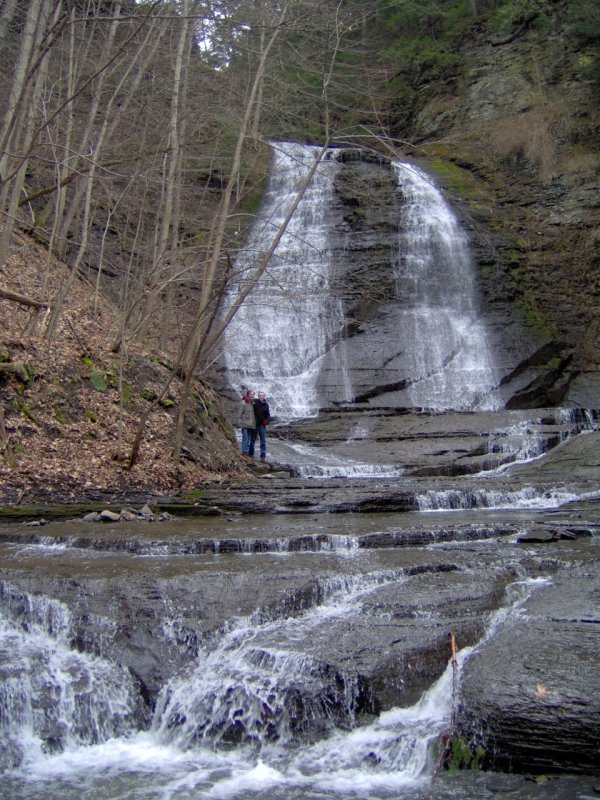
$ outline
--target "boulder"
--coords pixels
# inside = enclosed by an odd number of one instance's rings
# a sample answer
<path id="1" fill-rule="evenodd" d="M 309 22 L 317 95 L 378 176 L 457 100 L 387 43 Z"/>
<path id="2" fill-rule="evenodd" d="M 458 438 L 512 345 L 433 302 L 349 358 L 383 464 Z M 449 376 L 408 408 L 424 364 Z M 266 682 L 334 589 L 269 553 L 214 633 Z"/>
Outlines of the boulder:
<path id="1" fill-rule="evenodd" d="M 524 605 L 522 613 L 477 649 L 467 662 L 464 668 L 458 726 L 461 733 L 472 745 L 485 748 L 487 767 L 514 772 L 543 772 L 600 773 L 600 696 L 598 692 L 598 654 L 600 650 L 600 606 L 598 592 L 597 566 L 591 562 L 586 567 L 562 572 L 536 591 Z"/>

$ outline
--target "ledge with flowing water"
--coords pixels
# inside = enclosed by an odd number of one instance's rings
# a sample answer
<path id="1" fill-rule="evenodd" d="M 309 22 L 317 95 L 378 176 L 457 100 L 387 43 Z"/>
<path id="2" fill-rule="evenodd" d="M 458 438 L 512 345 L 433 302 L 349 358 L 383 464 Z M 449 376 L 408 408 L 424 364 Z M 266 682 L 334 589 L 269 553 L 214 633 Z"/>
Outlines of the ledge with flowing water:
<path id="1" fill-rule="evenodd" d="M 447 669 L 449 631 L 455 631 L 461 646 L 478 646 L 464 666 L 461 726 L 468 745 L 485 749 L 487 766 L 594 773 L 598 737 L 597 676 L 593 668 L 598 639 L 597 571 L 599 531 L 597 430 L 568 437 L 546 455 L 486 477 L 389 479 L 274 478 L 207 490 L 199 510 L 213 515 L 161 523 L 55 523 L 41 527 L 16 526 L 0 532 L 0 650 L 3 654 L 0 700 L 0 768 L 4 768 L 1 800 L 40 799 L 79 798 L 83 779 L 99 797 L 114 800 L 131 784 L 141 799 L 178 788 L 179 796 L 192 799 L 198 791 L 242 799 L 268 795 L 287 800 L 291 786 L 297 798 L 311 798 L 317 790 L 326 800 L 347 800 L 348 786 L 358 780 L 382 798 L 421 800 L 433 768 L 432 746 L 449 722 Z M 512 589 L 533 588 L 544 596 L 513 607 Z M 463 800 L 477 800 L 485 789 L 462 778 L 459 786 Z M 518 432 L 499 429 L 500 440 Z M 335 758 L 335 782 L 331 783 L 331 758 Z M 558 706 L 565 724 L 555 725 Z M 498 672 L 509 651 L 511 664 Z M 430 697 L 440 714 L 431 715 Z"/>
<path id="2" fill-rule="evenodd" d="M 593 772 L 598 713 L 592 655 L 597 641 L 593 568 L 600 529 L 591 507 L 579 506 L 578 536 L 543 552 L 518 544 L 519 531 L 543 524 L 546 511 L 510 509 L 466 521 L 464 514 L 343 515 L 207 518 L 153 526 L 131 523 L 102 535 L 95 524 L 74 522 L 67 540 L 64 523 L 53 523 L 35 534 L 26 527 L 0 548 L 0 649 L 4 655 L 0 696 L 2 800 L 78 798 L 82 779 L 98 796 L 113 800 L 131 785 L 140 799 L 178 788 L 179 796 L 192 799 L 197 791 L 238 798 L 264 797 L 266 774 L 270 796 L 308 798 L 317 790 L 327 800 L 347 799 L 350 782 L 359 781 L 382 798 L 421 800 L 433 768 L 432 745 L 450 722 L 449 631 L 454 631 L 464 652 L 463 731 L 499 763 L 512 759 L 512 767 L 529 771 L 551 760 L 554 769 Z M 567 510 L 554 516 L 554 527 L 574 528 Z M 464 800 L 481 797 L 481 785 L 462 786 Z M 556 703 L 568 725 L 555 726 Z M 510 647 L 510 669 L 497 670 Z M 508 704 L 497 690 L 510 684 Z M 521 720 L 535 719 L 537 736 Z M 538 651 L 540 641 L 553 642 L 550 650 Z M 568 658 L 562 651 L 562 640 L 569 642 Z"/>
<path id="3" fill-rule="evenodd" d="M 265 273 L 227 331 L 223 344 L 224 378 L 236 395 L 242 384 L 267 391 L 279 419 L 313 416 L 320 408 L 352 402 L 395 408 L 419 407 L 437 411 L 495 410 L 533 391 L 532 384 L 550 374 L 544 364 L 545 342 L 525 327 L 520 327 L 508 308 L 504 310 L 507 336 L 504 340 L 496 308 L 493 325 L 488 325 L 480 296 L 479 275 L 465 227 L 429 175 L 414 163 L 389 161 L 362 151 L 330 149 L 320 164 Z M 267 249 L 319 151 L 314 147 L 285 142 L 274 144 L 272 170 L 264 202 L 245 249 L 237 261 L 228 303 L 243 286 L 258 258 Z"/>

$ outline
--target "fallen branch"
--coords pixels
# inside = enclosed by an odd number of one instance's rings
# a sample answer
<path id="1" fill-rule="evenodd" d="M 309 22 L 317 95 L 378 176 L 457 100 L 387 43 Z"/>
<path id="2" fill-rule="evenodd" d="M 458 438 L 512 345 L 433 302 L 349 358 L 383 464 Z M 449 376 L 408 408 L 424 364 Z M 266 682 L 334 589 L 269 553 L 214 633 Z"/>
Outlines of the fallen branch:
<path id="1" fill-rule="evenodd" d="M 32 374 L 25 363 L 20 361 L 15 362 L 0 362 L 0 375 L 2 373 L 15 375 L 20 382 L 27 385 L 31 380 Z"/>
<path id="2" fill-rule="evenodd" d="M 451 650 L 451 662 L 453 674 L 452 679 L 452 707 L 449 725 L 445 732 L 442 735 L 441 740 L 443 745 L 430 782 L 433 784 L 440 770 L 447 761 L 451 753 L 453 740 L 457 735 L 457 706 L 458 668 L 457 653 L 458 651 L 455 633 L 451 632 L 450 636 Z"/>
<path id="3" fill-rule="evenodd" d="M 539 16 L 539 12 L 532 12 L 526 16 L 512 33 L 501 39 L 489 39 L 489 44 L 494 47 L 505 45 L 511 43 L 522 34 L 525 29 Z"/>
<path id="4" fill-rule="evenodd" d="M 19 304 L 35 308 L 46 308 L 49 304 L 12 291 L 0 286 L 0 297 Z"/>

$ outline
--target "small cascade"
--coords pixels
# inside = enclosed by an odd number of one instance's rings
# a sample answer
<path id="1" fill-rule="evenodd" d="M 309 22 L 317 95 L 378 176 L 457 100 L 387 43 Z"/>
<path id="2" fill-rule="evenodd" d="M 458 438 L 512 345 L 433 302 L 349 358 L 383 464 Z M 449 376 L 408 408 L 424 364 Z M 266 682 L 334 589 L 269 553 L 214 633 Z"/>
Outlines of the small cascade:
<path id="1" fill-rule="evenodd" d="M 569 427 L 569 431 L 573 434 L 581 432 L 600 430 L 600 411 L 597 409 L 573 408 L 561 408 L 557 410 L 556 423 L 565 425 Z"/>
<path id="2" fill-rule="evenodd" d="M 399 335 L 407 362 L 408 392 L 412 405 L 438 410 L 492 410 L 501 406 L 494 391 L 495 377 L 494 362 L 485 325 L 478 312 L 474 280 L 474 271 L 466 236 L 442 194 L 427 175 L 414 165 L 395 162 L 399 188 L 404 198 L 396 271 L 397 293 L 404 300 L 398 309 Z"/>
<path id="3" fill-rule="evenodd" d="M 298 650 L 294 643 L 312 641 L 323 626 L 356 613 L 361 597 L 383 584 L 403 579 L 384 575 L 355 579 L 350 577 L 326 582 L 319 588 L 323 601 L 298 617 L 262 619 L 260 614 L 255 618 L 241 621 L 225 634 L 216 647 L 210 647 L 201 653 L 193 671 L 170 682 L 163 691 L 156 710 L 154 729 L 160 741 L 184 748 L 203 742 L 222 744 L 251 744 L 260 748 L 271 741 L 286 744 L 299 735 L 323 736 L 340 727 L 353 727 L 361 701 L 361 688 L 354 674 L 346 675 L 333 669 L 317 657 Z"/>
<path id="4" fill-rule="evenodd" d="M 509 428 L 491 433 L 489 438 L 488 451 L 490 455 L 501 454 L 508 463 L 525 463 L 540 457 L 557 443 L 554 438 L 550 438 L 539 429 L 542 421 L 522 421 Z M 505 467 L 499 467 L 499 471 Z"/>
<path id="5" fill-rule="evenodd" d="M 238 620 L 210 649 L 201 652 L 194 667 L 170 681 L 161 693 L 151 731 L 107 730 L 100 736 L 63 743 L 41 757 L 30 752 L 22 769 L 7 772 L 2 776 L 7 793 L 0 796 L 20 800 L 33 796 L 41 800 L 79 800 L 84 786 L 90 796 L 111 798 L 134 796 L 140 800 L 159 797 L 192 800 L 200 796 L 238 800 L 268 796 L 274 800 L 321 798 L 329 800 L 358 796 L 391 800 L 416 800 L 429 783 L 435 760 L 433 745 L 448 728 L 452 711 L 454 670 L 450 662 L 438 681 L 411 707 L 392 709 L 372 718 L 367 724 L 356 726 L 356 714 L 362 700 L 359 682 L 300 652 L 296 643 L 319 635 L 331 620 L 342 624 L 353 614 L 360 613 L 360 600 L 374 588 L 403 579 L 390 573 L 359 579 L 345 578 L 323 587 L 323 603 L 294 618 L 272 619 L 259 616 Z M 490 615 L 482 641 L 476 647 L 462 648 L 457 657 L 457 676 L 472 653 L 514 615 L 543 579 L 519 581 L 509 586 L 503 608 Z M 53 618 L 63 632 L 69 625 L 58 604 L 40 599 L 38 617 Z M 96 703 L 117 710 L 114 685 L 96 683 L 93 689 Z M 28 655 L 38 651 L 40 641 L 31 640 Z"/>
<path id="6" fill-rule="evenodd" d="M 309 417 L 317 411 L 319 404 L 316 388 L 320 360 L 341 334 L 345 324 L 341 303 L 330 291 L 331 276 L 331 254 L 328 210 L 331 204 L 334 177 L 339 166 L 335 159 L 326 158 L 321 161 L 294 214 L 265 274 L 237 313 L 224 338 L 224 362 L 231 385 L 238 391 L 243 384 L 265 391 L 279 418 Z M 268 188 L 264 199 L 259 221 L 254 225 L 249 241 L 236 262 L 235 283 L 225 300 L 227 309 L 251 275 L 261 256 L 269 247 L 322 148 L 291 143 L 273 143 L 273 161 Z"/>
<path id="7" fill-rule="evenodd" d="M 557 508 L 567 503 L 587 499 L 595 499 L 600 496 L 600 492 L 577 494 L 560 487 L 542 490 L 529 486 L 525 486 L 517 490 L 481 489 L 471 489 L 429 490 L 415 496 L 416 503 L 420 511 L 462 511 L 472 509 L 540 509 Z"/>
<path id="8" fill-rule="evenodd" d="M 404 472 L 403 468 L 394 464 L 379 464 L 365 463 L 353 458 L 339 456 L 332 452 L 302 442 L 273 442 L 272 451 L 281 461 L 294 463 L 298 476 L 306 478 L 355 478 L 359 479 L 384 478 L 393 478 L 400 477 Z"/>
<path id="9" fill-rule="evenodd" d="M 523 420 L 510 427 L 491 431 L 488 438 L 488 453 L 492 456 L 501 456 L 502 464 L 491 470 L 486 470 L 485 474 L 501 474 L 513 465 L 529 463 L 543 456 L 560 443 L 580 434 L 599 430 L 598 412 L 590 409 L 559 408 L 554 411 L 550 417 Z"/>
<path id="10" fill-rule="evenodd" d="M 0 745 L 0 768 L 19 764 L 24 757 L 30 760 L 45 754 L 102 742 L 112 737 L 125 735 L 134 728 L 136 688 L 128 672 L 117 665 L 74 650 L 69 640 L 70 614 L 65 605 L 50 599 L 21 593 L 4 584 L 0 588 Z"/>
<path id="11" fill-rule="evenodd" d="M 270 741 L 287 742 L 304 727 L 324 733 L 332 730 L 351 714 L 356 701 L 357 687 L 337 674 L 330 674 L 318 660 L 306 654 L 247 646 L 240 650 L 219 648 L 203 661 L 191 679 L 171 683 L 161 700 L 158 710 L 160 722 L 156 733 L 161 740 L 184 749 L 203 742 L 228 745 L 245 743 L 261 746 Z"/>
<path id="12" fill-rule="evenodd" d="M 296 552 L 350 552 L 359 548 L 359 542 L 357 537 L 339 534 L 334 535 L 322 534 L 307 534 L 296 537 L 281 537 L 256 539 L 251 537 L 231 542 L 229 541 L 211 540 L 207 542 L 207 551 L 218 553 L 231 552 L 234 547 L 236 552 L 250 553 L 265 552 L 285 553 Z"/>

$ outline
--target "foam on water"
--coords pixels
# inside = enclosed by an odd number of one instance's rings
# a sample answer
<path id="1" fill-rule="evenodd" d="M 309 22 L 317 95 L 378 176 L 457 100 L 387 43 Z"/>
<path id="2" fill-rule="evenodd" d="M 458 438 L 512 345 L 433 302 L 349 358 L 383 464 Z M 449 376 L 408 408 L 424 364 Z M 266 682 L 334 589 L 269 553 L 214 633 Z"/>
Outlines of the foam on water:
<path id="1" fill-rule="evenodd" d="M 6 772 L 0 787 L 1 800 L 57 800 L 82 800 L 195 800 L 199 797 L 240 800 L 268 797 L 272 800 L 347 800 L 352 799 L 411 800 L 427 786 L 434 764 L 431 745 L 449 725 L 452 702 L 453 670 L 450 664 L 440 678 L 413 707 L 390 709 L 365 726 L 332 729 L 328 735 L 312 743 L 300 739 L 216 748 L 214 741 L 167 741 L 159 724 L 151 732 L 133 732 L 89 745 L 72 746 L 51 755 L 31 748 L 20 768 Z M 298 623 L 319 626 L 326 615 L 346 614 L 378 580 L 392 580 L 381 576 L 369 582 L 349 581 L 346 594 L 340 585 L 331 588 L 324 609 L 308 611 Z M 510 586 L 505 607 L 491 616 L 483 642 L 513 615 L 522 613 L 521 604 L 544 579 L 518 581 Z M 271 634 L 279 627 L 291 629 L 296 623 L 292 620 L 270 620 L 261 625 L 241 619 L 216 649 L 243 649 L 252 638 L 252 632 Z M 198 669 L 181 678 L 182 690 L 193 696 L 204 677 Z M 458 654 L 458 672 L 466 660 L 475 648 L 464 648 Z M 187 713 L 197 713 L 192 702 Z"/>
<path id="2" fill-rule="evenodd" d="M 420 511 L 428 512 L 433 511 L 446 511 L 474 509 L 534 509 L 557 508 L 565 504 L 579 500 L 595 499 L 600 496 L 600 492 L 576 493 L 562 487 L 558 487 L 542 490 L 532 486 L 526 486 L 516 490 L 471 489 L 431 490 L 416 495 L 416 500 Z"/>

